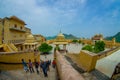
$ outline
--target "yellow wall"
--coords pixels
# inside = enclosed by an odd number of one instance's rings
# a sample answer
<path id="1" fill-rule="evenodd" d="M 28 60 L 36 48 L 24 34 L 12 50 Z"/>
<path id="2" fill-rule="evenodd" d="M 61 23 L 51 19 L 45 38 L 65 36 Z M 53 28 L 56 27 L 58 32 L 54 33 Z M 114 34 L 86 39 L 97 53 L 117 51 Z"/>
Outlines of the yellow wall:
<path id="1" fill-rule="evenodd" d="M 120 46 L 120 43 L 117 43 L 114 38 L 111 40 L 103 40 L 105 44 L 106 49 L 107 48 L 111 48 L 115 47 Z M 94 41 L 85 39 L 81 40 L 82 42 L 83 43 L 87 44 L 94 45 Z M 119 45 L 118 46 L 118 44 L 119 44 Z"/>
<path id="2" fill-rule="evenodd" d="M 82 41 L 81 39 L 82 43 L 86 44 L 90 44 L 91 45 L 93 43 L 92 40 L 83 39 Z"/>
<path id="3" fill-rule="evenodd" d="M 0 44 L 2 44 L 2 22 L 0 22 Z"/>
<path id="4" fill-rule="evenodd" d="M 34 53 L 10 53 L 8 54 L 0 54 L 0 62 L 4 62 L 13 63 L 21 63 L 21 60 L 22 58 L 25 59 L 25 60 L 27 63 L 30 58 L 32 61 L 33 63 L 35 58 L 38 62 L 40 59 L 40 54 L 34 55 Z M 21 64 L 0 64 L 0 70 L 12 70 L 19 69 L 23 68 L 23 65 Z"/>
<path id="5" fill-rule="evenodd" d="M 21 25 L 23 27 L 22 30 L 25 30 L 24 24 L 22 24 L 16 21 L 12 20 L 5 19 L 4 28 L 4 35 L 5 43 L 10 43 L 10 41 L 14 41 L 12 42 L 19 40 L 25 40 L 25 36 L 26 38 L 25 33 L 26 32 L 22 32 L 14 30 L 10 30 L 10 28 L 15 28 L 14 25 L 15 24 L 16 24 L 18 29 L 20 29 Z M 9 36 L 8 37 L 8 35 L 9 35 Z"/>
<path id="6" fill-rule="evenodd" d="M 96 54 L 92 53 L 90 53 L 87 51 L 81 51 L 79 55 L 79 63 L 82 68 L 87 71 L 91 71 L 91 70 L 95 69 L 97 58 L 98 58 Z"/>
<path id="7" fill-rule="evenodd" d="M 37 58 L 37 60 L 40 60 L 40 55 L 38 53 L 35 57 L 34 53 L 30 52 L 32 53 L 23 53 L 17 52 L 19 53 L 12 53 L 4 54 L 0 54 L 0 62 L 13 63 L 21 63 L 21 59 L 23 58 L 27 63 L 30 58 L 33 63 L 34 61 L 34 59 Z"/>

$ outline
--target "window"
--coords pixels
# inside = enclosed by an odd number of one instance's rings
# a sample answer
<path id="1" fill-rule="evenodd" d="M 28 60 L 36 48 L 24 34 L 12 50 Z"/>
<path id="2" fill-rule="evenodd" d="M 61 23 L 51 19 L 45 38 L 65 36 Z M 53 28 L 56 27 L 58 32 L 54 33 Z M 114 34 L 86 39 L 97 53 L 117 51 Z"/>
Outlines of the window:
<path id="1" fill-rule="evenodd" d="M 15 23 L 14 27 L 17 28 L 17 25 Z"/>
<path id="2" fill-rule="evenodd" d="M 21 25 L 20 29 L 24 28 L 22 27 Z"/>

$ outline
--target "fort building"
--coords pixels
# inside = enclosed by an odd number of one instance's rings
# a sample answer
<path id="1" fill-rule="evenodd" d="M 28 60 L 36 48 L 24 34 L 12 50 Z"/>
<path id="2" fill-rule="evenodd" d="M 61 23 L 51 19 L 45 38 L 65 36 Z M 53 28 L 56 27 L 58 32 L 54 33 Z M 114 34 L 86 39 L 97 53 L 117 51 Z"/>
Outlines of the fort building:
<path id="1" fill-rule="evenodd" d="M 37 49 L 38 49 L 38 47 L 41 43 L 45 41 L 45 39 L 42 35 L 36 36 L 35 36 L 31 33 L 31 29 L 27 27 L 26 28 L 26 23 L 22 20 L 15 16 L 11 16 L 11 17 L 0 18 L 0 58 L 1 58 L 0 62 L 10 62 L 14 63 L 21 62 L 21 59 L 24 58 L 25 58 L 25 60 L 31 59 L 33 62 L 36 57 L 38 61 L 39 59 L 40 61 L 40 55 Z M 6 58 L 9 57 L 9 59 Z M 9 55 L 10 54 L 12 55 Z"/>
<path id="2" fill-rule="evenodd" d="M 12 46 L 15 45 L 15 47 L 19 50 L 17 51 L 22 51 L 31 49 L 33 47 L 34 50 L 36 46 L 39 42 L 39 44 L 45 40 L 46 39 L 42 36 L 39 41 L 34 39 L 37 39 L 32 35 L 31 31 L 32 30 L 26 27 L 26 23 L 22 20 L 15 16 L 10 16 L 12 17 L 6 17 L 2 19 L 0 19 L 0 38 L 1 36 L 0 40 L 0 44 L 12 44 Z"/>

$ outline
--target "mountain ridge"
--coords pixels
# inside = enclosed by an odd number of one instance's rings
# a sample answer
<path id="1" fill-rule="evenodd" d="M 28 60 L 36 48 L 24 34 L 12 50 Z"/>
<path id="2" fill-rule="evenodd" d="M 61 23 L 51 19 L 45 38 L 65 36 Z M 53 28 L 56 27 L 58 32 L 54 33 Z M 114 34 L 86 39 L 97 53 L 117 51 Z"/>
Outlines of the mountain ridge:
<path id="1" fill-rule="evenodd" d="M 64 35 L 66 39 L 80 39 L 72 34 L 67 34 L 63 33 L 63 35 Z M 45 38 L 48 40 L 54 39 L 58 36 L 49 36 Z"/>
<path id="2" fill-rule="evenodd" d="M 108 40 L 112 40 L 114 37 L 116 40 L 116 42 L 120 42 L 120 32 L 118 32 L 118 33 L 112 36 L 107 37 L 104 39 Z"/>

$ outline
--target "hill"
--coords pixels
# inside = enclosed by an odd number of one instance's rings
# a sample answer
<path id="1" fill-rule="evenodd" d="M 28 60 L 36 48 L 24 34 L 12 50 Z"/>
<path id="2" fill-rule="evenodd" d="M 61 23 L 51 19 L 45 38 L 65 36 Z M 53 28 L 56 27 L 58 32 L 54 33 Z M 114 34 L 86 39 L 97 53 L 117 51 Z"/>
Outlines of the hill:
<path id="1" fill-rule="evenodd" d="M 62 34 L 64 35 L 66 39 L 79 39 L 79 38 L 71 34 Z M 57 37 L 55 36 L 50 36 L 46 37 L 47 40 L 54 39 Z"/>
<path id="2" fill-rule="evenodd" d="M 108 40 L 112 40 L 114 37 L 116 40 L 116 42 L 120 42 L 120 32 L 119 32 L 113 36 L 107 37 L 104 39 Z"/>
<path id="3" fill-rule="evenodd" d="M 79 39 L 79 38 L 71 34 L 62 34 L 64 35 L 66 39 Z"/>

